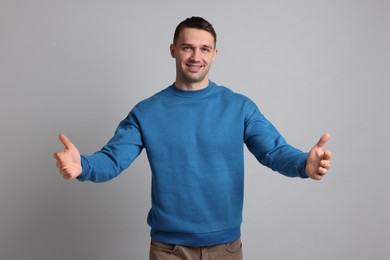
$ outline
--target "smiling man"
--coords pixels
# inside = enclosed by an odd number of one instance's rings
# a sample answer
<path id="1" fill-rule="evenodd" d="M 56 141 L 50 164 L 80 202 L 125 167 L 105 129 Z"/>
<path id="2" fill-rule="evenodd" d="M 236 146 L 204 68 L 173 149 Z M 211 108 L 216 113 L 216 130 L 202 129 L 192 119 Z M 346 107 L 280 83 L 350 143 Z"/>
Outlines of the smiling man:
<path id="1" fill-rule="evenodd" d="M 174 42 L 170 47 L 172 57 L 176 59 L 176 81 L 175 83 L 176 87 L 186 90 L 198 90 L 207 87 L 209 80 L 208 76 L 211 64 L 215 59 L 217 54 L 216 43 L 216 34 L 210 27 L 210 31 L 195 29 L 197 28 L 178 28 L 179 33 L 175 34 Z"/>
<path id="2" fill-rule="evenodd" d="M 305 153 L 290 145 L 286 141 L 275 128 L 263 115 L 253 101 L 209 80 L 209 70 L 217 55 L 216 43 L 217 37 L 212 25 L 201 17 L 190 17 L 177 26 L 170 49 L 171 56 L 176 60 L 176 78 L 175 83 L 136 105 L 118 126 L 112 139 L 99 151 L 91 155 L 80 155 L 78 150 L 65 135 L 59 135 L 60 141 L 65 145 L 65 150 L 54 154 L 60 172 L 65 179 L 77 179 L 81 181 L 105 182 L 115 177 L 130 165 L 145 148 L 152 171 L 152 206 L 148 215 L 147 221 L 151 228 L 150 260 L 195 259 L 209 259 L 240 260 L 243 256 L 240 237 L 242 217 L 244 186 L 244 144 L 260 163 L 288 177 L 312 178 L 320 181 L 330 168 L 330 152 L 322 149 L 329 138 L 329 134 L 324 134 L 309 152 Z"/>

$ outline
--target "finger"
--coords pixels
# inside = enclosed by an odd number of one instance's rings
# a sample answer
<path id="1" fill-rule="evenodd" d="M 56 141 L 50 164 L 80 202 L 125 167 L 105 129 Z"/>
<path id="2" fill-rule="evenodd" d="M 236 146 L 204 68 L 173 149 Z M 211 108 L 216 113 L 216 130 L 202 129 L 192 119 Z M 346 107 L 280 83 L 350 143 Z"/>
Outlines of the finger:
<path id="1" fill-rule="evenodd" d="M 56 167 L 60 169 L 61 168 L 63 167 L 63 161 L 62 161 L 60 153 L 56 153 L 55 152 L 54 157 L 56 160 Z"/>
<path id="2" fill-rule="evenodd" d="M 70 149 L 74 147 L 74 146 L 71 142 L 64 134 L 60 134 L 59 137 L 59 139 L 63 145 L 64 145 L 66 149 Z"/>
<path id="3" fill-rule="evenodd" d="M 59 160 L 59 152 L 55 152 L 57 153 L 54 153 L 53 157 L 57 160 Z"/>
<path id="4" fill-rule="evenodd" d="M 66 175 L 66 170 L 65 172 L 63 167 L 60 167 L 59 170 L 59 174 L 63 176 Z"/>
<path id="5" fill-rule="evenodd" d="M 322 180 L 322 177 L 324 177 L 320 174 L 315 174 L 312 178 L 312 179 L 317 180 Z"/>
<path id="6" fill-rule="evenodd" d="M 320 162 L 320 166 L 323 168 L 329 169 L 330 167 L 330 161 L 328 160 L 323 160 Z"/>
<path id="7" fill-rule="evenodd" d="M 327 150 L 326 150 L 323 155 L 323 159 L 326 160 L 330 160 L 331 156 L 331 152 Z"/>
<path id="8" fill-rule="evenodd" d="M 320 167 L 318 171 L 318 174 L 322 176 L 324 176 L 327 172 L 327 168 L 321 167 Z"/>
<path id="9" fill-rule="evenodd" d="M 319 140 L 316 145 L 316 147 L 321 148 L 323 148 L 325 144 L 328 140 L 330 138 L 330 134 L 328 133 L 327 133 L 323 135 Z"/>
<path id="10" fill-rule="evenodd" d="M 54 155 L 55 160 L 56 158 L 57 163 L 63 163 L 63 160 L 64 152 L 56 152 Z"/>
<path id="11" fill-rule="evenodd" d="M 63 178 L 67 180 L 69 180 L 73 179 L 72 175 L 69 171 L 65 171 L 63 174 Z"/>
<path id="12" fill-rule="evenodd" d="M 71 176 L 72 175 L 68 168 L 64 167 L 62 167 L 61 170 L 62 174 L 65 179 L 69 179 Z"/>
<path id="13" fill-rule="evenodd" d="M 64 162 L 58 161 L 56 165 L 58 169 L 59 169 L 63 172 L 67 172 L 66 171 L 67 167 L 66 169 L 66 164 L 62 163 Z"/>

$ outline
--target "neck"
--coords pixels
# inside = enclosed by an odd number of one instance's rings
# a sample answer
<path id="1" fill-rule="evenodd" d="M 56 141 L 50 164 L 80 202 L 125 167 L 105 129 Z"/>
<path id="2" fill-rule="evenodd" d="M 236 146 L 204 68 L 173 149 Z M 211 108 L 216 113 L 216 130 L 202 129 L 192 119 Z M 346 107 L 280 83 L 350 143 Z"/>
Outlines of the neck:
<path id="1" fill-rule="evenodd" d="M 195 83 L 187 82 L 183 82 L 177 79 L 176 78 L 175 85 L 176 87 L 182 90 L 194 91 L 203 89 L 208 87 L 209 83 L 209 79 L 207 78 L 206 78 L 200 82 L 193 82 Z"/>

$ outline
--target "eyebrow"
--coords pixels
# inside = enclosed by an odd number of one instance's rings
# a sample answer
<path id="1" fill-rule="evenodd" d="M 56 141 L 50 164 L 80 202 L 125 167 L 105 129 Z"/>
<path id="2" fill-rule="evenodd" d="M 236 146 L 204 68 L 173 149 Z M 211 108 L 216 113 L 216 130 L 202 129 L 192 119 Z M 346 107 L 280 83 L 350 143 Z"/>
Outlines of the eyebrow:
<path id="1" fill-rule="evenodd" d="M 194 47 L 194 45 L 192 44 L 187 43 L 183 43 L 179 46 L 182 47 Z M 206 48 L 211 50 L 214 49 L 212 46 L 208 45 L 204 44 L 206 45 L 201 45 L 201 48 Z"/>

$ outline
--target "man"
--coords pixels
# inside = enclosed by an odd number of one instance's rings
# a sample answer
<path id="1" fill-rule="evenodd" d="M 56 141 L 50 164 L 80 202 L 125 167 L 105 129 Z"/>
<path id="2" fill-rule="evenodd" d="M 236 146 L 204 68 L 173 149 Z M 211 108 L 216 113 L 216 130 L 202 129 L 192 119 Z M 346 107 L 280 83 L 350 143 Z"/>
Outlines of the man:
<path id="1" fill-rule="evenodd" d="M 322 149 L 330 134 L 324 134 L 308 154 L 290 146 L 274 127 L 260 112 L 256 105 L 249 99 L 209 80 L 209 70 L 217 55 L 216 42 L 216 34 L 211 24 L 201 17 L 191 17 L 180 23 L 176 29 L 173 43 L 170 47 L 171 56 L 176 60 L 176 79 L 174 84 L 136 105 L 129 114 L 119 125 L 112 139 L 99 151 L 90 156 L 82 155 L 66 136 L 61 134 L 59 138 L 65 147 L 65 151 L 55 153 L 58 168 L 65 179 L 89 180 L 95 182 L 105 182 L 116 176 L 130 165 L 133 160 L 145 149 L 150 163 L 152 174 L 152 207 L 148 215 L 148 223 L 151 227 L 151 236 L 150 259 L 204 259 L 207 254 L 208 259 L 242 259 L 240 228 L 242 218 L 244 175 L 244 143 L 260 163 L 287 176 L 321 180 L 330 167 L 330 152 Z"/>

